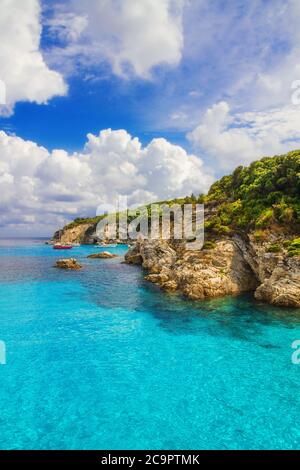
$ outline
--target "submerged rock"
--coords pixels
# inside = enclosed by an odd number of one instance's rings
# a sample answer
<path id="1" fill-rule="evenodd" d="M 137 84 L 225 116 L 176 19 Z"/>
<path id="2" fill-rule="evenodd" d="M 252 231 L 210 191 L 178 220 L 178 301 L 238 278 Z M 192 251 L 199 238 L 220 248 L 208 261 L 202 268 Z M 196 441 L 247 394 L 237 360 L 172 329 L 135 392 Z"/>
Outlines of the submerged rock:
<path id="1" fill-rule="evenodd" d="M 69 259 L 61 259 L 56 261 L 56 263 L 55 267 L 57 268 L 71 270 L 80 270 L 82 267 L 83 266 L 79 264 L 76 259 L 71 258 Z"/>
<path id="2" fill-rule="evenodd" d="M 118 257 L 118 256 L 109 252 L 105 251 L 103 252 L 102 252 L 94 254 L 88 256 L 88 258 L 93 259 L 109 259 Z"/>

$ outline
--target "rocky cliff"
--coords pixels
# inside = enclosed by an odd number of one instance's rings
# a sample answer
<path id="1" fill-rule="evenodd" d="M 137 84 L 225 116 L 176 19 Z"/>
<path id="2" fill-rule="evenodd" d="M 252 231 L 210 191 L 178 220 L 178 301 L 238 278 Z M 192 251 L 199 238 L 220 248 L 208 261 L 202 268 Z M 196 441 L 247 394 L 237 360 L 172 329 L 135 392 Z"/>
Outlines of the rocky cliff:
<path id="1" fill-rule="evenodd" d="M 126 262 L 130 264 L 139 264 L 148 271 L 145 279 L 160 286 L 167 291 L 178 291 L 190 300 L 201 300 L 228 295 L 236 295 L 246 292 L 253 292 L 257 300 L 264 301 L 274 305 L 292 307 L 300 307 L 300 255 L 290 258 L 286 249 L 280 253 L 268 253 L 268 243 L 256 243 L 251 236 L 247 239 L 235 235 L 232 239 L 218 240 L 213 248 L 196 251 L 188 251 L 184 244 L 174 244 L 163 241 L 139 241 L 126 255 Z"/>
<path id="2" fill-rule="evenodd" d="M 225 176 L 213 184 L 206 196 L 202 195 L 167 201 L 164 204 L 205 203 L 205 243 L 202 250 L 190 251 L 184 240 L 180 242 L 159 240 L 155 241 L 140 241 L 126 254 L 126 262 L 141 265 L 148 271 L 146 278 L 166 290 L 182 292 L 188 299 L 204 299 L 227 295 L 237 295 L 243 292 L 253 291 L 256 299 L 280 306 L 300 307 L 300 150 L 283 155 L 263 158 L 247 167 L 238 167 L 231 175 Z M 55 235 L 55 239 L 65 243 L 93 243 L 95 239 L 95 229 L 99 218 L 92 219 L 77 219 Z M 151 209 L 148 208 L 148 223 L 151 219 Z"/>
<path id="3" fill-rule="evenodd" d="M 76 225 L 71 224 L 60 230 L 55 233 L 53 237 L 53 241 L 63 243 L 63 244 L 82 243 L 84 244 L 93 243 L 93 234 L 96 227 L 94 223 L 84 223 Z"/>
<path id="4" fill-rule="evenodd" d="M 164 289 L 183 293 L 189 299 L 203 299 L 226 295 L 234 295 L 248 291 L 253 291 L 256 299 L 280 306 L 300 307 L 300 151 L 294 151 L 284 155 L 264 158 L 246 167 L 239 166 L 231 175 L 225 176 L 213 184 L 206 196 L 200 196 L 197 202 L 203 202 L 205 206 L 205 233 L 206 243 L 201 251 L 189 251 L 184 243 L 177 244 L 160 241 L 141 241 L 126 256 L 126 262 L 140 264 L 149 271 L 146 279 L 159 285 Z"/>

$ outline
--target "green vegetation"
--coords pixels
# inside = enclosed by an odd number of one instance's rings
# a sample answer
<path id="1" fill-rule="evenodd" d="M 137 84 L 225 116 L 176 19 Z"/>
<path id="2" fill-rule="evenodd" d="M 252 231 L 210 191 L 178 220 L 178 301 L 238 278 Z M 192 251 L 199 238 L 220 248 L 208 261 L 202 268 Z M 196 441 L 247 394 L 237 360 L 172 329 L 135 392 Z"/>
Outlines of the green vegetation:
<path id="1" fill-rule="evenodd" d="M 258 229 L 260 230 L 255 230 L 253 233 L 254 238 L 256 242 L 261 242 L 265 241 L 267 237 L 266 236 L 266 232 L 264 230 Z"/>
<path id="2" fill-rule="evenodd" d="M 64 230 L 66 230 L 74 228 L 80 225 L 87 224 L 96 224 L 103 219 L 104 216 L 96 216 L 98 217 L 88 218 L 77 218 L 73 221 L 64 227 Z"/>
<path id="3" fill-rule="evenodd" d="M 300 149 L 285 155 L 264 158 L 251 164 L 247 167 L 239 166 L 231 175 L 225 176 L 211 186 L 207 196 L 200 194 L 165 201 L 161 201 L 157 204 L 170 206 L 176 204 L 181 206 L 187 204 L 204 203 L 209 214 L 205 220 L 205 231 L 213 236 L 229 236 L 239 231 L 252 231 L 256 240 L 262 242 L 266 240 L 268 230 L 275 227 L 294 233 L 299 233 L 300 229 Z M 82 224 L 97 224 L 104 216 L 90 218 L 78 218 L 66 226 L 64 230 L 72 228 Z M 281 247 L 269 246 L 270 252 L 279 252 Z M 295 246 L 289 249 L 292 257 L 299 248 Z M 131 211 L 128 215 L 129 223 L 136 215 Z M 150 224 L 151 210 L 151 203 L 147 207 Z"/>
<path id="4" fill-rule="evenodd" d="M 287 247 L 288 255 L 291 257 L 296 256 L 300 256 L 300 238 L 295 238 L 297 239 L 292 240 Z"/>
<path id="5" fill-rule="evenodd" d="M 269 253 L 277 253 L 281 252 L 281 248 L 279 244 L 275 243 L 270 245 L 269 245 L 266 250 Z"/>
<path id="6" fill-rule="evenodd" d="M 253 163 L 248 167 L 239 166 L 232 175 L 226 176 L 213 184 L 205 200 L 207 204 L 218 204 L 217 213 L 209 221 L 209 227 L 213 232 L 217 227 L 217 231 L 224 226 L 234 230 L 241 229 L 258 229 L 262 230 L 270 227 L 275 223 L 283 226 L 288 224 L 296 230 L 300 228 L 300 150 L 279 156 L 267 157 Z"/>
<path id="7" fill-rule="evenodd" d="M 212 241 L 206 241 L 203 246 L 203 249 L 206 250 L 210 250 L 215 248 L 216 247 L 216 243 Z"/>

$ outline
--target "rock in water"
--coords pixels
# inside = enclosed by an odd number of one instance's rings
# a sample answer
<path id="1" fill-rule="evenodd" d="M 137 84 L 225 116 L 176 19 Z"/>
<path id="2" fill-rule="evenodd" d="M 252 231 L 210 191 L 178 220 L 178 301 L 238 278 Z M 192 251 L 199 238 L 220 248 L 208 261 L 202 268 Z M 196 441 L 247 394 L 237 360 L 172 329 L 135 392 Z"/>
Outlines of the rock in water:
<path id="1" fill-rule="evenodd" d="M 151 273 L 160 273 L 164 266 L 172 266 L 176 259 L 176 252 L 170 245 L 167 241 L 159 240 L 161 241 L 139 241 L 129 250 L 125 256 L 126 263 L 130 264 L 134 264 L 141 265 Z"/>
<path id="2" fill-rule="evenodd" d="M 138 243 L 125 257 L 127 263 L 132 263 L 132 259 L 138 262 L 140 257 L 142 266 L 148 270 L 149 274 L 146 279 L 161 286 L 166 291 L 181 291 L 187 298 L 195 300 L 202 300 L 227 295 L 235 295 L 255 289 L 258 281 L 248 265 L 244 260 L 241 252 L 234 242 L 228 240 L 217 243 L 216 249 L 208 251 L 184 251 L 181 246 L 171 246 L 167 241 L 146 241 Z"/>
<path id="3" fill-rule="evenodd" d="M 118 256 L 116 255 L 106 251 L 105 251 L 103 252 L 102 252 L 94 254 L 88 256 L 88 258 L 93 259 L 108 259 L 115 258 Z"/>
<path id="4" fill-rule="evenodd" d="M 138 265 L 142 265 L 143 261 L 142 254 L 141 256 L 140 249 L 140 245 L 138 242 L 137 244 L 130 248 L 128 252 L 126 253 L 125 258 L 125 262 L 128 264 Z"/>
<path id="5" fill-rule="evenodd" d="M 79 264 L 76 259 L 71 258 L 69 259 L 63 259 L 57 260 L 55 267 L 57 268 L 71 270 L 80 270 L 82 267 L 83 266 Z"/>
<path id="6" fill-rule="evenodd" d="M 271 253 L 267 251 L 269 243 L 258 243 L 254 241 L 254 237 L 250 235 L 247 241 L 237 236 L 232 239 L 215 241 L 213 248 L 199 251 L 179 250 L 176 246 L 165 241 L 148 241 L 138 242 L 125 256 L 125 261 L 130 264 L 139 264 L 149 272 L 145 279 L 160 286 L 167 291 L 179 291 L 191 300 L 203 300 L 228 295 L 236 295 L 249 291 L 254 292 L 257 300 L 284 307 L 293 307 L 300 308 L 300 256 L 289 257 L 283 246 L 279 253 Z"/>
<path id="7" fill-rule="evenodd" d="M 270 277 L 263 282 L 258 288 L 255 293 L 255 298 L 258 300 L 267 302 L 274 305 L 288 307 L 293 307 L 300 308 L 300 257 L 297 258 L 284 260 L 279 266 L 274 269 Z"/>

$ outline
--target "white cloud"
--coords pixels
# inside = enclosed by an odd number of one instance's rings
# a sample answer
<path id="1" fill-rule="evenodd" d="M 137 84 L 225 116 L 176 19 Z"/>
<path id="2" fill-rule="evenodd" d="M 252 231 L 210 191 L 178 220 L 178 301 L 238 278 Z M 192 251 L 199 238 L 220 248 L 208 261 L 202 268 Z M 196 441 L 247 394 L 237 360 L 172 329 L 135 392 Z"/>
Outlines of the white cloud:
<path id="1" fill-rule="evenodd" d="M 258 112 L 232 113 L 227 102 L 220 102 L 207 110 L 198 126 L 188 136 L 191 142 L 206 155 L 210 158 L 210 165 L 218 167 L 222 170 L 232 170 L 238 165 L 248 163 L 263 156 L 281 153 L 300 147 L 300 107 L 289 105 L 282 108 L 276 108 Z"/>
<path id="2" fill-rule="evenodd" d="M 160 64 L 177 65 L 181 60 L 183 44 L 182 17 L 182 8 L 185 0 L 144 0 L 138 2 L 134 0 L 83 0 L 79 2 L 71 0 L 55 10 L 54 17 L 46 21 L 51 33 L 64 42 L 61 47 L 49 51 L 49 60 L 67 69 L 73 69 L 70 65 L 70 60 L 74 64 L 79 62 L 83 65 L 94 65 L 104 60 L 110 63 L 115 74 L 125 77 L 135 75 L 144 78 L 150 78 L 152 68 Z"/>
<path id="3" fill-rule="evenodd" d="M 207 34 L 208 47 L 215 51 L 219 39 L 224 43 L 221 57 L 215 52 L 216 63 L 215 75 L 218 69 L 222 71 L 220 75 L 224 81 L 229 77 L 230 81 L 220 87 L 222 97 L 226 96 L 226 101 L 214 98 L 211 105 L 204 111 L 194 130 L 187 136 L 201 154 L 220 174 L 230 171 L 240 164 L 247 164 L 266 155 L 280 154 L 300 147 L 300 108 L 292 98 L 293 92 L 296 99 L 299 94 L 297 89 L 292 89 L 293 82 L 300 79 L 300 36 L 299 32 L 300 4 L 298 0 L 264 2 L 259 1 L 244 5 L 240 21 L 236 21 L 236 7 L 227 10 L 216 40 L 214 35 Z M 220 18 L 221 11 L 208 8 L 207 13 L 212 18 L 212 22 L 205 21 L 206 26 L 211 25 L 208 29 L 212 34 Z"/>
<path id="4" fill-rule="evenodd" d="M 81 153 L 69 154 L 63 150 L 56 150 L 51 153 L 32 142 L 0 132 L 0 175 L 1 189 L 0 212 L 0 225 L 11 230 L 19 226 L 19 230 L 30 230 L 34 233 L 42 227 L 50 232 L 72 218 L 84 215 L 94 215 L 99 204 L 107 203 L 114 204 L 118 195 L 128 195 L 130 205 L 190 194 L 192 192 L 199 193 L 208 189 L 213 180 L 212 176 L 206 173 L 202 167 L 202 161 L 197 157 L 187 154 L 183 148 L 173 145 L 164 139 L 154 139 L 144 148 L 137 138 L 133 138 L 124 130 L 113 131 L 108 129 L 102 131 L 96 136 L 89 133 L 87 142 Z"/>
<path id="5" fill-rule="evenodd" d="M 27 101 L 39 103 L 45 103 L 54 96 L 66 94 L 67 88 L 60 74 L 54 71 L 49 69 L 44 60 L 40 48 L 41 27 L 40 20 L 40 6 L 38 0 L 0 0 L 1 13 L 0 18 L 0 80 L 4 82 L 6 87 L 6 106 L 0 106 L 0 114 L 11 114 L 15 103 L 19 101 Z"/>

